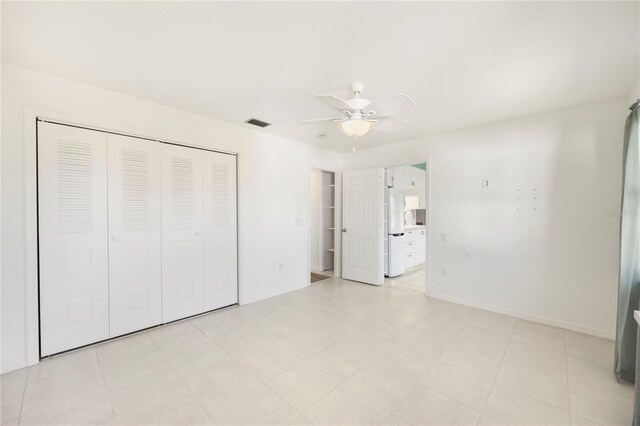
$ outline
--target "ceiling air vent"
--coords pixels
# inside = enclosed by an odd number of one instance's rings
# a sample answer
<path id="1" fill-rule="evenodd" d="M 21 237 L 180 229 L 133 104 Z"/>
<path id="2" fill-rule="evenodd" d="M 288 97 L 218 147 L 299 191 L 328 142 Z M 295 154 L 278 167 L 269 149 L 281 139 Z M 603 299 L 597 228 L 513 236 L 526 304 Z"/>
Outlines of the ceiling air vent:
<path id="1" fill-rule="evenodd" d="M 251 118 L 245 121 L 245 122 L 249 124 L 250 124 L 263 128 L 271 125 L 271 123 L 269 123 L 253 118 Z"/>

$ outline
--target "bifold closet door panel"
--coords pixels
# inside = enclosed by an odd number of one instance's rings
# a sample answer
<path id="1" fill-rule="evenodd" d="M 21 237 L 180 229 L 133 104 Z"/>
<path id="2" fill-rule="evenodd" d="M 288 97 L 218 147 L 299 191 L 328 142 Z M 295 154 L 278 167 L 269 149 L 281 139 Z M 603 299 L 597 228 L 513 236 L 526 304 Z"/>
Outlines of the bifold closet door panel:
<path id="1" fill-rule="evenodd" d="M 203 226 L 204 230 L 204 296 L 205 310 L 210 310 L 238 303 L 237 278 L 237 238 L 236 193 L 236 157 L 232 155 L 203 151 L 203 194 L 204 216 Z"/>
<path id="2" fill-rule="evenodd" d="M 108 134 L 109 182 L 108 188 L 109 198 L 109 270 L 110 336 L 114 337 L 162 323 L 161 269 L 161 144 L 142 139 Z"/>
<path id="3" fill-rule="evenodd" d="M 164 323 L 200 313 L 204 311 L 203 270 L 202 187 L 202 150 L 193 149 L 170 145 L 162 145 L 162 314 Z"/>
<path id="4" fill-rule="evenodd" d="M 38 122 L 38 209 L 39 231 L 39 284 L 41 356 L 46 356 L 109 338 L 107 180 L 107 134 L 99 132 L 50 123 Z"/>

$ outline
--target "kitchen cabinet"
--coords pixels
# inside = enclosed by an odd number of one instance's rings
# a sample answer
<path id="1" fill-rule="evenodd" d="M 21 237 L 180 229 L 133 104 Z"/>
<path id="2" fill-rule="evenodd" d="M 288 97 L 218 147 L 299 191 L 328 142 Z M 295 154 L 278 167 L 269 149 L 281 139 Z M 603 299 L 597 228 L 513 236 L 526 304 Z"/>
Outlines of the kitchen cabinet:
<path id="1" fill-rule="evenodd" d="M 426 232 L 425 228 L 419 227 L 405 231 L 404 240 L 404 244 L 405 268 L 408 269 L 412 268 L 425 262 L 426 258 Z"/>
<path id="2" fill-rule="evenodd" d="M 385 169 L 385 188 L 389 188 L 394 187 L 394 169 L 396 168 L 390 167 Z"/>
<path id="3" fill-rule="evenodd" d="M 426 260 L 426 229 L 425 228 L 414 231 L 416 234 L 416 242 L 415 246 L 416 250 L 416 254 L 415 259 L 416 265 L 424 263 Z"/>
<path id="4" fill-rule="evenodd" d="M 403 166 L 398 166 L 387 169 L 387 176 L 386 178 L 387 186 L 399 189 L 412 196 L 417 196 L 419 202 L 407 205 L 407 208 L 416 209 L 426 209 L 426 171 L 410 165 L 405 165 Z"/>
<path id="5" fill-rule="evenodd" d="M 392 180 L 394 188 L 404 190 L 406 186 L 406 166 L 397 166 L 392 168 L 393 174 Z"/>
<path id="6" fill-rule="evenodd" d="M 410 166 L 405 166 L 406 170 L 406 187 L 411 188 L 418 188 L 418 184 L 420 176 L 419 175 L 421 170 L 415 167 L 408 165 Z"/>

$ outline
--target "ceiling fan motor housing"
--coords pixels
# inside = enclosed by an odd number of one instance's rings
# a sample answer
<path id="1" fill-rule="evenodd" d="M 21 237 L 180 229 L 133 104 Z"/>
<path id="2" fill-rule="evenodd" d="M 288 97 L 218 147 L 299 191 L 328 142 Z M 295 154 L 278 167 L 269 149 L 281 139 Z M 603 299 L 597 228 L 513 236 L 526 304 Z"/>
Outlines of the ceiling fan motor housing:
<path id="1" fill-rule="evenodd" d="M 352 98 L 347 101 L 350 106 L 351 106 L 353 110 L 363 110 L 367 106 L 369 105 L 370 101 L 362 98 Z"/>
<path id="2" fill-rule="evenodd" d="M 363 91 L 365 86 L 363 82 L 359 81 L 355 81 L 350 84 L 350 90 L 357 95 Z"/>

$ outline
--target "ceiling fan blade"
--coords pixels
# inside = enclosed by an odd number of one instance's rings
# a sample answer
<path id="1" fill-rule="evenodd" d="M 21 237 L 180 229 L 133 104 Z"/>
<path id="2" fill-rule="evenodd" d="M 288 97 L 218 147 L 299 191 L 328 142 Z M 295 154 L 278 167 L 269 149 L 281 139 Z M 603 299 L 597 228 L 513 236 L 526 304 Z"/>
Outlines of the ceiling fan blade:
<path id="1" fill-rule="evenodd" d="M 337 122 L 342 121 L 346 119 L 346 117 L 336 117 L 334 118 L 324 118 L 308 120 L 300 122 L 298 123 L 301 124 L 312 124 L 316 123 L 333 122 Z"/>
<path id="2" fill-rule="evenodd" d="M 373 126 L 373 129 L 384 132 L 395 133 L 401 133 L 406 129 L 410 127 L 410 123 L 405 120 L 393 117 L 380 117 Z"/>
<path id="3" fill-rule="evenodd" d="M 398 114 L 407 110 L 416 104 L 410 97 L 405 94 L 395 94 L 374 100 L 368 105 L 366 109 L 368 113 L 374 112 L 376 117 L 384 117 Z"/>
<path id="4" fill-rule="evenodd" d="M 336 96 L 332 95 L 325 94 L 321 94 L 316 97 L 322 102 L 329 107 L 333 109 L 341 112 L 347 110 L 351 110 L 352 108 L 348 102 Z"/>
<path id="5" fill-rule="evenodd" d="M 380 117 L 376 119 L 376 124 L 384 124 L 388 126 L 392 126 L 394 127 L 401 128 L 401 129 L 410 127 L 410 125 L 409 121 L 400 118 L 394 117 Z"/>
<path id="6" fill-rule="evenodd" d="M 391 126 L 387 125 L 383 123 L 376 123 L 373 127 L 374 130 L 387 133 L 402 133 L 404 129 L 399 127 Z"/>

